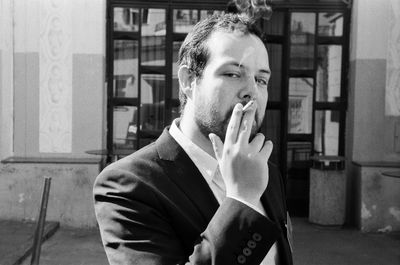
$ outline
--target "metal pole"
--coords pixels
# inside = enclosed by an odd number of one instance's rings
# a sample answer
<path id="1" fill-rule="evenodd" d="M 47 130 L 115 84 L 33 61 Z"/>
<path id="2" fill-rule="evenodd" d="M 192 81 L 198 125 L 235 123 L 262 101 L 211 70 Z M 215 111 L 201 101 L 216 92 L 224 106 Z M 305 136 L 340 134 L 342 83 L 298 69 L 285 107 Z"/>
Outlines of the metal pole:
<path id="1" fill-rule="evenodd" d="M 33 246 L 32 252 L 31 265 L 39 265 L 39 261 L 41 248 L 42 239 L 44 230 L 47 208 L 51 181 L 51 177 L 44 177 L 44 185 L 39 216 L 39 217 L 35 231 Z"/>

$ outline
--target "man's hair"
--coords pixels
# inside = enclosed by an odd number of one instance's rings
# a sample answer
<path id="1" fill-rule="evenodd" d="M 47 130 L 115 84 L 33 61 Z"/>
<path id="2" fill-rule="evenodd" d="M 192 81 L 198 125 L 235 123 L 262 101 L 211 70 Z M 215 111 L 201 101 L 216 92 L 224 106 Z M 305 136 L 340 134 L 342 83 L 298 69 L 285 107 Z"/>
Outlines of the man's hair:
<path id="1" fill-rule="evenodd" d="M 190 73 L 197 77 L 201 77 L 204 69 L 208 61 L 210 53 L 206 44 L 209 37 L 213 32 L 219 31 L 232 33 L 233 32 L 239 32 L 245 35 L 250 34 L 254 34 L 262 40 L 262 33 L 257 27 L 254 20 L 244 14 L 235 14 L 229 13 L 227 14 L 210 16 L 196 24 L 192 30 L 186 37 L 179 51 L 178 64 L 179 66 L 186 65 L 188 68 Z M 179 95 L 181 115 L 183 114 L 183 110 L 186 104 L 187 98 L 185 94 L 183 93 L 181 88 L 179 88 Z"/>

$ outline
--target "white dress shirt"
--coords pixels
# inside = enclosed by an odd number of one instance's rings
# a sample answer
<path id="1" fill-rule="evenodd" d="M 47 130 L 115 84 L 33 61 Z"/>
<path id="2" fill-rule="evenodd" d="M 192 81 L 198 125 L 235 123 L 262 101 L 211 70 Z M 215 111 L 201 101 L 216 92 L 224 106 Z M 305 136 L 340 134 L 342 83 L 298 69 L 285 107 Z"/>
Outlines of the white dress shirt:
<path id="1" fill-rule="evenodd" d="M 219 204 L 221 204 L 225 198 L 225 185 L 221 175 L 219 171 L 218 162 L 217 160 L 191 141 L 188 137 L 186 137 L 178 127 L 177 124 L 178 119 L 175 119 L 170 127 L 169 132 L 171 135 L 183 149 L 196 166 L 208 184 L 210 188 L 215 196 Z M 269 251 L 260 265 L 274 265 L 278 264 L 277 243 L 275 242 Z M 252 205 L 237 198 L 233 198 L 247 205 L 263 215 L 267 216 L 263 206 L 262 205 L 260 200 L 258 205 Z"/>

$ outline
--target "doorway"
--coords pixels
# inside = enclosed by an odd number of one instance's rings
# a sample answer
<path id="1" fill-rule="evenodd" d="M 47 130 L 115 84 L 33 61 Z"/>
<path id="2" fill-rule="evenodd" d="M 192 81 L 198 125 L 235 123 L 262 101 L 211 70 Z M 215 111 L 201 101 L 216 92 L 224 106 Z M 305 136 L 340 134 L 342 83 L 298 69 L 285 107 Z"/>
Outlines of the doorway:
<path id="1" fill-rule="evenodd" d="M 286 186 L 288 207 L 291 214 L 297 216 L 308 216 L 309 198 L 309 174 L 312 156 L 344 156 L 344 131 L 347 102 L 347 81 L 350 8 L 341 0 L 311 1 L 298 1 L 276 1 L 273 5 L 273 13 L 270 20 L 258 20 L 259 25 L 264 33 L 272 74 L 268 88 L 269 100 L 263 125 L 261 131 L 275 144 L 270 160 L 279 166 Z M 169 0 L 154 2 L 136 0 L 126 1 L 107 0 L 107 62 L 106 66 L 108 91 L 107 104 L 107 152 L 127 154 L 155 140 L 172 120 L 179 116 L 178 86 L 176 61 L 179 48 L 187 34 L 198 21 L 213 14 L 225 12 L 228 1 L 177 1 Z"/>

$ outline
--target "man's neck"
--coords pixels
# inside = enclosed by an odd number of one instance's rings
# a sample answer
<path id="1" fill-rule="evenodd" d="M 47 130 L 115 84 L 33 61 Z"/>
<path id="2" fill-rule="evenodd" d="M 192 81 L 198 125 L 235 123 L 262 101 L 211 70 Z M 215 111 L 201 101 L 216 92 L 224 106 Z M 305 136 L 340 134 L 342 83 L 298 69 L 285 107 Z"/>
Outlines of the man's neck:
<path id="1" fill-rule="evenodd" d="M 187 115 L 190 113 L 185 113 L 187 114 L 182 115 L 180 122 L 179 127 L 183 134 L 191 140 L 191 141 L 213 157 L 215 157 L 215 156 L 212 145 L 209 139 L 209 138 L 202 134 L 197 125 L 193 116 L 191 115 Z"/>

